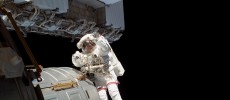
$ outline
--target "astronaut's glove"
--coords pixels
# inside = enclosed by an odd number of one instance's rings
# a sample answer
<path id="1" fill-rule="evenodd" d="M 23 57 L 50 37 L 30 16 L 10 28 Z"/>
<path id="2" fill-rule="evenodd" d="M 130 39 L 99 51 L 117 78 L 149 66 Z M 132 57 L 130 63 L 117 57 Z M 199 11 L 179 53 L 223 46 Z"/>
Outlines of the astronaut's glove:
<path id="1" fill-rule="evenodd" d="M 83 54 L 78 51 L 77 51 L 73 54 L 73 58 L 77 59 L 81 58 L 82 55 Z"/>

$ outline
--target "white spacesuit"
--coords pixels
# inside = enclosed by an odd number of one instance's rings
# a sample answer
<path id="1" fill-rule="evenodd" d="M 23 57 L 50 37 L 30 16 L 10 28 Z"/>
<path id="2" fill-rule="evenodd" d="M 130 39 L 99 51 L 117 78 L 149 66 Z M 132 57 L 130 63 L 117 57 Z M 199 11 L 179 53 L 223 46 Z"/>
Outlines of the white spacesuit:
<path id="1" fill-rule="evenodd" d="M 117 76 L 121 76 L 124 74 L 124 70 L 121 64 L 117 59 L 114 53 L 107 40 L 102 36 L 95 36 L 95 34 L 86 34 L 86 35 L 82 37 L 80 41 L 76 44 L 79 49 L 83 49 L 81 54 L 78 50 L 72 56 L 72 60 L 73 64 L 77 67 L 81 67 L 81 71 L 94 74 L 95 81 L 94 81 L 97 88 L 101 100 L 108 100 L 108 99 L 106 92 L 107 88 L 109 93 L 109 94 L 112 99 L 113 100 L 122 100 L 117 85 L 119 83 L 117 79 Z"/>

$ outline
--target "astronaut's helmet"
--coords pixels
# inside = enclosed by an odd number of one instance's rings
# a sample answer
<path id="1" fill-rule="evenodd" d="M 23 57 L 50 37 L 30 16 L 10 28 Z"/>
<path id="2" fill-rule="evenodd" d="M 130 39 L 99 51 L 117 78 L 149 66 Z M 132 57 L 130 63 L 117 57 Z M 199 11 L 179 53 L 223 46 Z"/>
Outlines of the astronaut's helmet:
<path id="1" fill-rule="evenodd" d="M 83 40 L 82 49 L 82 50 L 86 52 L 86 53 L 90 53 L 95 49 L 96 45 L 92 40 L 88 39 L 87 38 L 84 42 Z"/>
<path id="2" fill-rule="evenodd" d="M 78 49 L 82 49 L 83 47 L 83 43 L 86 42 L 85 46 L 87 43 L 91 43 L 90 40 L 92 40 L 93 42 L 94 38 L 92 34 L 87 34 L 83 36 L 77 44 Z"/>
<path id="3" fill-rule="evenodd" d="M 82 47 L 85 48 L 90 47 L 94 47 L 96 45 L 92 40 L 88 39 L 86 39 L 83 43 Z"/>

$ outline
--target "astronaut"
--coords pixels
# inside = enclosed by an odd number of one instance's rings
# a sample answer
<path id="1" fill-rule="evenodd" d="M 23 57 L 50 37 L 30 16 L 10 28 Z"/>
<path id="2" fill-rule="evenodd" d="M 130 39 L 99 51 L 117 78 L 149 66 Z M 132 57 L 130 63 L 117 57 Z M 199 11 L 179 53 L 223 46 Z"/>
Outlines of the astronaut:
<path id="1" fill-rule="evenodd" d="M 108 100 L 108 97 L 106 93 L 106 90 L 108 90 L 109 94 L 112 99 L 113 100 L 122 100 L 117 84 L 119 83 L 117 79 L 118 76 L 122 76 L 124 74 L 124 70 L 121 64 L 117 59 L 113 51 L 108 42 L 103 36 L 94 34 L 85 34 L 87 35 L 83 36 L 77 44 L 77 47 L 82 50 L 82 52 L 76 51 L 72 56 L 72 62 L 76 67 L 80 67 L 82 72 L 85 73 L 93 73 L 95 79 L 94 81 L 99 94 L 101 100 Z"/>

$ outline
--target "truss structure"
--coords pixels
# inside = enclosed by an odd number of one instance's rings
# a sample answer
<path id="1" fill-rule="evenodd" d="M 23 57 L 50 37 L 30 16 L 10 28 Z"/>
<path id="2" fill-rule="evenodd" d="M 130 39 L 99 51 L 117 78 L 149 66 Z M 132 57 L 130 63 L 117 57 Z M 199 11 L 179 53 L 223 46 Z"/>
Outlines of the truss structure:
<path id="1" fill-rule="evenodd" d="M 110 26 L 101 25 L 101 26 L 97 25 L 96 22 L 90 21 L 85 20 L 87 19 L 81 19 L 75 20 L 77 19 L 71 19 L 60 17 L 56 14 L 57 9 L 41 9 L 35 6 L 30 2 L 25 3 L 21 4 L 14 4 L 11 0 L 7 2 L 3 2 L 1 6 L 5 9 L 12 14 L 14 19 L 25 37 L 27 37 L 27 34 L 32 33 L 30 34 L 35 33 L 43 35 L 45 34 L 55 36 L 59 36 L 67 38 L 72 38 L 72 42 L 76 39 L 80 39 L 83 35 L 92 33 L 97 32 L 105 37 L 111 43 L 115 41 L 119 40 L 122 35 L 120 28 L 114 28 Z M 2 20 L 3 19 L 5 24 L 9 30 L 14 30 L 14 29 L 9 20 L 6 16 L 2 15 L 1 16 Z"/>

